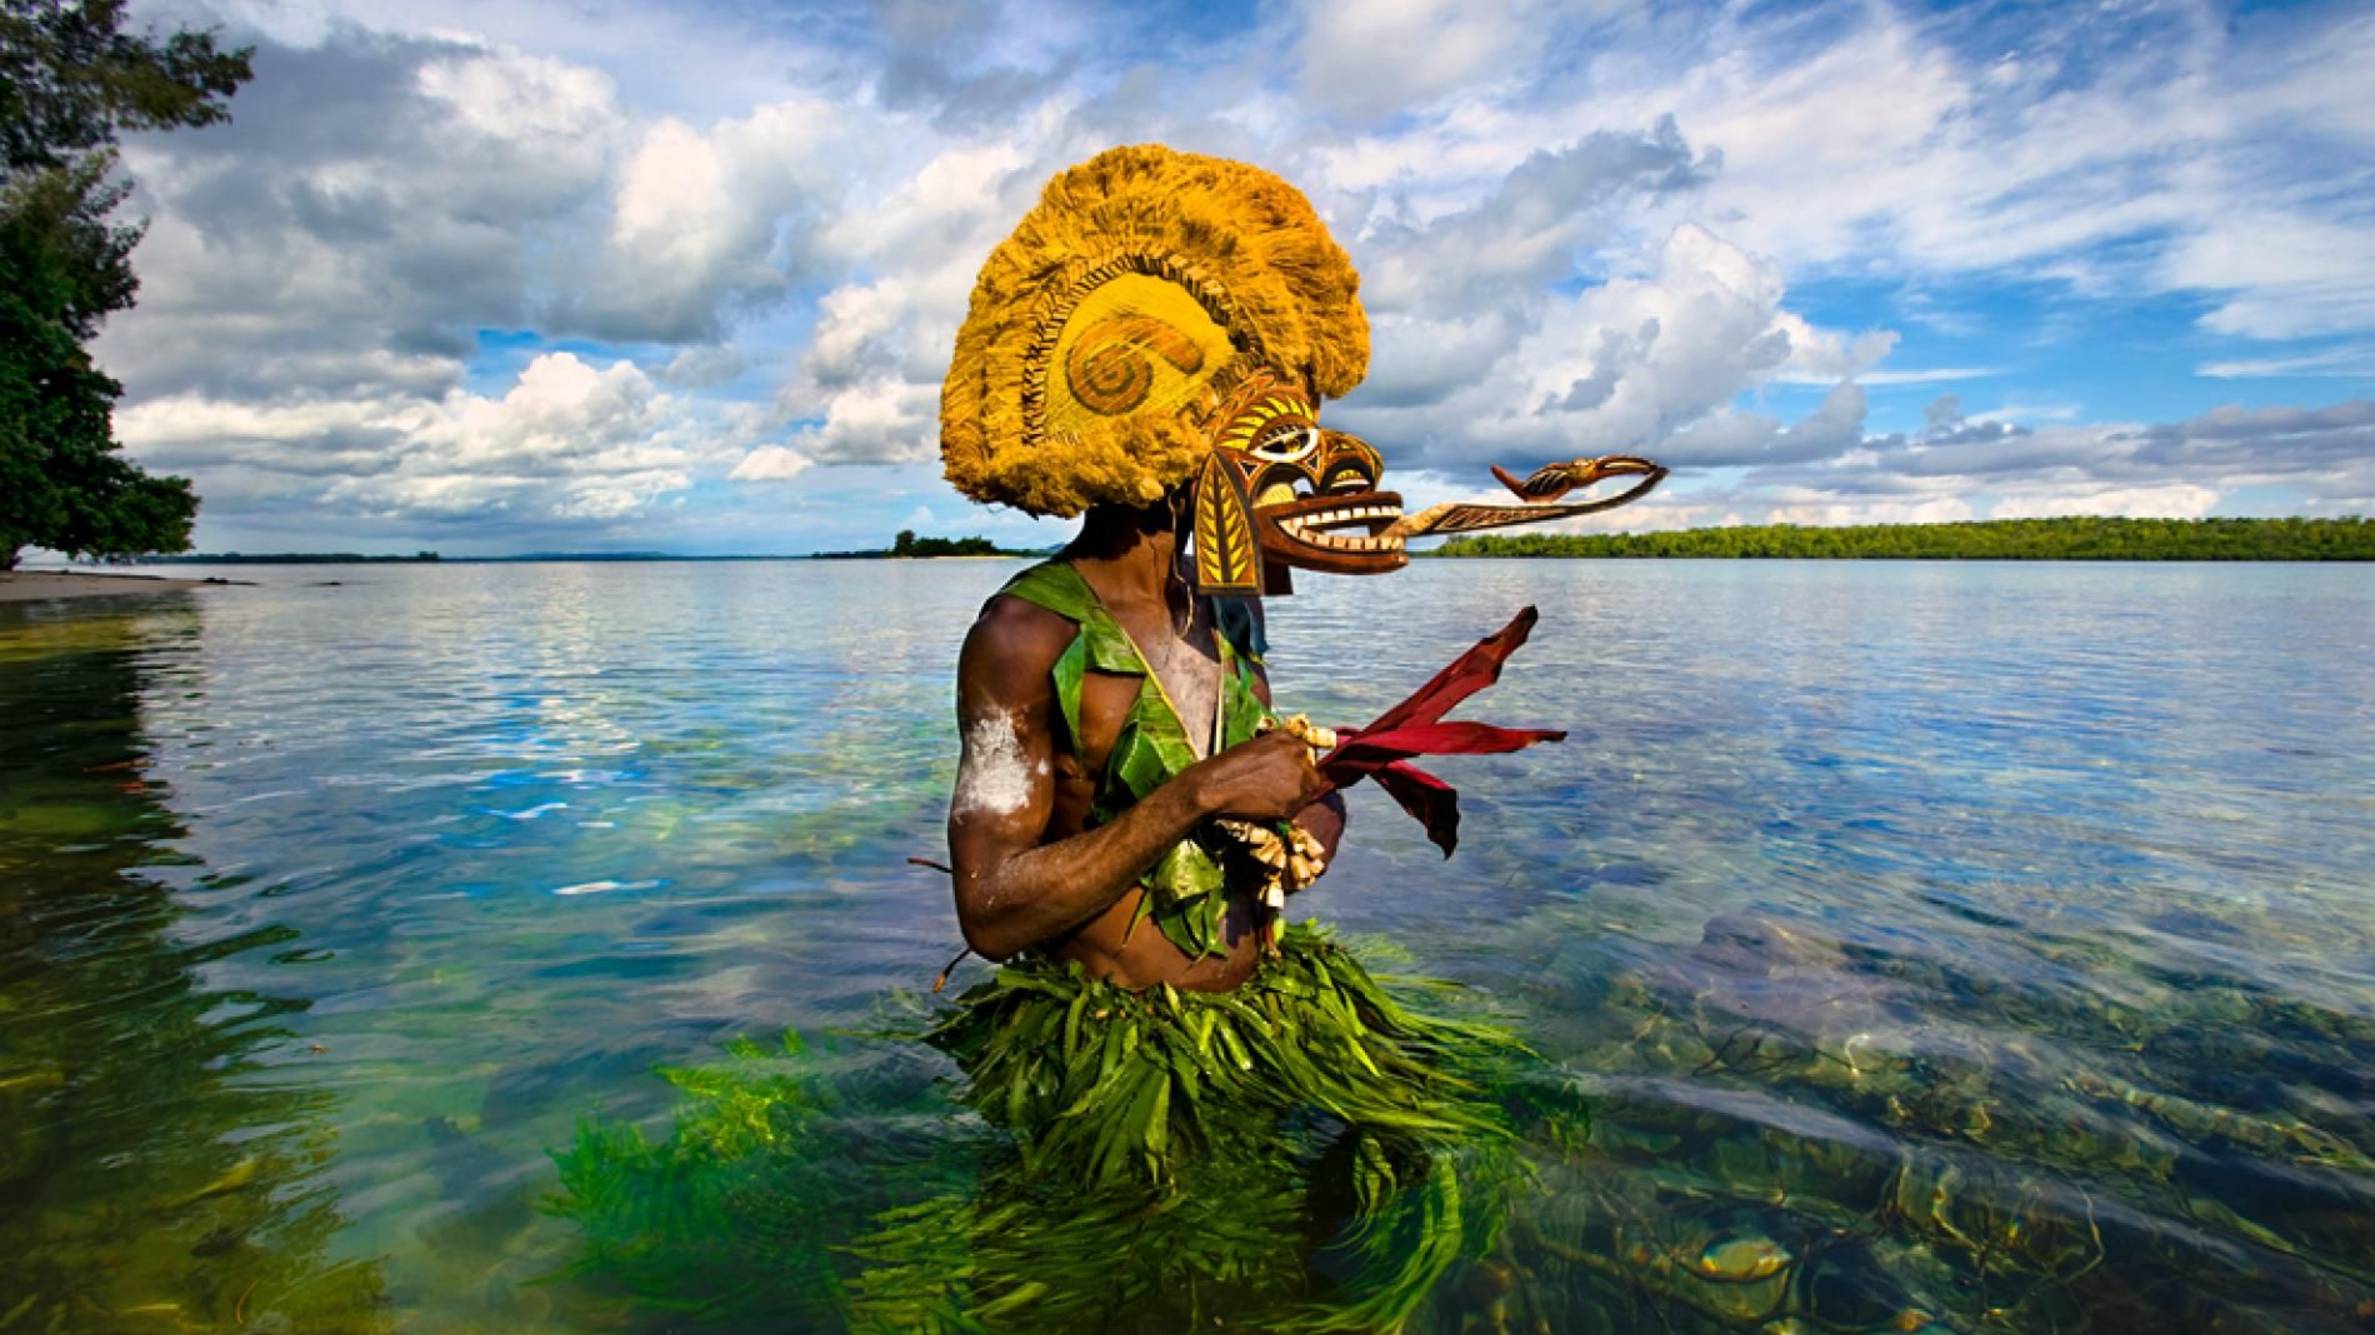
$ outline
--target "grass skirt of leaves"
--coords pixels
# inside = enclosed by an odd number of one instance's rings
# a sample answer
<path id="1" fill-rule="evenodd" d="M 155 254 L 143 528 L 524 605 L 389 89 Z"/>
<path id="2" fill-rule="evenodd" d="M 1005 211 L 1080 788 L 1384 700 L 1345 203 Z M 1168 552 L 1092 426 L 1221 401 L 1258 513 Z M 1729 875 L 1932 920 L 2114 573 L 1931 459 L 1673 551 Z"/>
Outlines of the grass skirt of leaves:
<path id="1" fill-rule="evenodd" d="M 1452 987 L 1412 980 L 1380 981 L 1319 930 L 1289 930 L 1280 956 L 1233 993 L 1129 992 L 1052 965 L 1008 966 L 958 998 L 923 1035 L 959 1065 L 958 1100 L 981 1118 L 937 1155 L 905 1152 L 818 1082 L 780 1071 L 791 1057 L 747 1051 L 729 1067 L 668 1074 L 689 1097 L 670 1140 L 654 1146 L 633 1130 L 587 1125 L 562 1165 L 560 1211 L 579 1221 L 588 1242 L 583 1268 L 677 1313 L 735 1324 L 761 1320 L 873 1330 L 1249 1329 L 1379 1330 L 1403 1323 L 1456 1265 L 1491 1248 L 1506 1214 L 1506 1195 L 1530 1179 L 1512 1138 L 1511 1076 L 1529 1057 L 1504 1028 L 1445 1014 Z"/>

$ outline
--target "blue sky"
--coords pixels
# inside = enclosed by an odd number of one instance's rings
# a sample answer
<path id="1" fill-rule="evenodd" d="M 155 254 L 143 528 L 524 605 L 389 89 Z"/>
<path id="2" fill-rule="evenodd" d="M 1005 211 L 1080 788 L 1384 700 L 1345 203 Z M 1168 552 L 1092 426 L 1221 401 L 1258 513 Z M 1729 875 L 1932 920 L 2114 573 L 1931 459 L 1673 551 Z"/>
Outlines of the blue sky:
<path id="1" fill-rule="evenodd" d="M 1256 161 L 1302 186 L 1360 266 L 1377 344 L 1369 381 L 1323 416 L 1374 441 L 1412 503 L 1488 494 L 1487 469 L 1621 450 L 1659 456 L 1677 473 L 1649 503 L 1584 522 L 1619 527 L 1925 520 L 2048 514 L 2375 514 L 2375 97 L 2375 15 L 2362 5 L 1696 5 L 1375 3 L 1127 6 L 1045 3 L 822 5 L 175 0 L 136 8 L 142 22 L 213 25 L 258 53 L 230 125 L 133 141 L 142 304 L 110 323 L 97 352 L 126 386 L 118 433 L 145 462 L 198 481 L 201 549 L 805 551 L 877 544 L 898 528 L 1055 542 L 1069 527 L 966 505 L 938 477 L 937 386 L 975 269 L 1054 171 L 1114 143 L 1152 141 Z"/>

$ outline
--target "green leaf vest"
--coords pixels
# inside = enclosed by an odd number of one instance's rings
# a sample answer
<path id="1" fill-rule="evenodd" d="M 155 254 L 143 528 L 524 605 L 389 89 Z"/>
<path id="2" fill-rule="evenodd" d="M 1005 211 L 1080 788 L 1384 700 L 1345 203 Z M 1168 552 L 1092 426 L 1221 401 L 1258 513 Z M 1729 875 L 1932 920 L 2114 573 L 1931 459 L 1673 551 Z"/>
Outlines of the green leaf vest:
<path id="1" fill-rule="evenodd" d="M 1089 820 L 1091 829 L 1111 820 L 1196 761 L 1185 725 L 1129 635 L 1109 614 L 1085 580 L 1067 563 L 1051 560 L 1020 573 L 1000 590 L 1074 622 L 1079 631 L 1051 672 L 1070 747 L 1079 748 L 1081 684 L 1089 671 L 1140 677 L 1140 689 L 1099 777 Z M 1247 872 L 1235 841 L 1207 825 L 1175 845 L 1139 880 L 1146 892 L 1132 928 L 1149 915 L 1168 940 L 1190 956 L 1228 953 L 1220 930 L 1230 901 L 1251 895 L 1260 878 Z M 1213 599 L 1222 680 L 1218 703 L 1221 749 L 1252 738 L 1267 712 L 1255 690 L 1254 666 L 1262 660 L 1259 625 L 1241 599 Z"/>

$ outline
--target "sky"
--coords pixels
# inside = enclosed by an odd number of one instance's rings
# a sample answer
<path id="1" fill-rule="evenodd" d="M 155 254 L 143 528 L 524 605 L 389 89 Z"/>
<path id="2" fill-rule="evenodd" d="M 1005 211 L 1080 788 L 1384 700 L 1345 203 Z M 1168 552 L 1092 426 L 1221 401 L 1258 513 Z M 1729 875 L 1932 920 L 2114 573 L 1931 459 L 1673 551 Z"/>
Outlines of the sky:
<path id="1" fill-rule="evenodd" d="M 2375 10 L 2364 5 L 1593 3 L 1079 4 L 1040 0 L 817 6 L 695 0 L 135 0 L 136 24 L 213 27 L 256 54 L 229 124 L 128 140 L 140 304 L 110 319 L 95 352 L 125 387 L 116 432 L 145 467 L 191 476 L 205 500 L 195 539 L 202 551 L 793 553 L 885 545 L 896 530 L 1052 544 L 1072 526 L 966 503 L 939 476 L 938 388 L 976 270 L 1056 171 L 1117 143 L 1151 142 L 1258 163 L 1302 188 L 1356 262 L 1375 338 L 1368 380 L 1321 417 L 1378 445 L 1408 505 L 1492 496 L 1487 466 L 1642 452 L 1675 470 L 1649 501 L 1569 526 L 1892 522 L 2077 515 L 2375 515 Z"/>

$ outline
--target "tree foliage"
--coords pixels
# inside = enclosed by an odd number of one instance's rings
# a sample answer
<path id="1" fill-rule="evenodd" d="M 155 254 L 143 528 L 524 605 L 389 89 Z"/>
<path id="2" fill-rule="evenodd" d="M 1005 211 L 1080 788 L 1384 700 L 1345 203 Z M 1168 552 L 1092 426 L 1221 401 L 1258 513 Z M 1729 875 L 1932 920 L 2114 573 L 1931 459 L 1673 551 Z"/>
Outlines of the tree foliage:
<path id="1" fill-rule="evenodd" d="M 910 530 L 902 530 L 896 538 L 890 554 L 900 557 L 985 556 L 1002 554 L 1000 550 L 989 538 L 977 536 L 955 538 L 919 537 Z"/>
<path id="2" fill-rule="evenodd" d="M 1787 525 L 1743 526 L 1635 533 L 1482 536 L 1452 540 L 1432 554 L 1447 557 L 1557 557 L 1749 559 L 2168 560 L 2375 561 L 2375 521 L 2363 519 L 2237 518 L 2187 519 L 2068 517 L 1955 523 L 1821 527 Z"/>
<path id="3" fill-rule="evenodd" d="M 130 186 L 115 175 L 118 134 L 211 124 L 227 118 L 227 99 L 251 74 L 248 49 L 222 50 L 212 33 L 183 31 L 164 36 L 124 32 L 123 0 L 0 0 L 0 282 L 0 568 L 12 567 L 22 546 L 41 545 L 71 554 L 113 558 L 186 548 L 198 501 L 186 478 L 152 477 L 120 454 L 112 433 L 112 409 L 122 387 L 98 369 L 85 348 L 108 314 L 131 307 L 138 288 L 129 258 L 142 229 L 111 218 Z"/>

